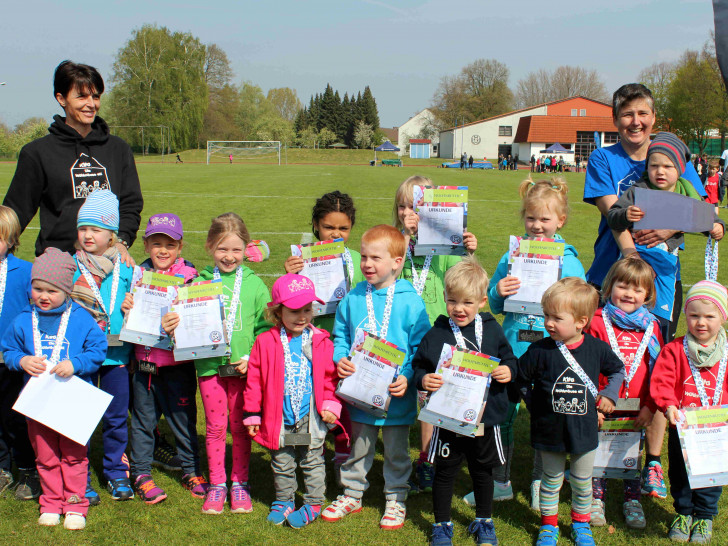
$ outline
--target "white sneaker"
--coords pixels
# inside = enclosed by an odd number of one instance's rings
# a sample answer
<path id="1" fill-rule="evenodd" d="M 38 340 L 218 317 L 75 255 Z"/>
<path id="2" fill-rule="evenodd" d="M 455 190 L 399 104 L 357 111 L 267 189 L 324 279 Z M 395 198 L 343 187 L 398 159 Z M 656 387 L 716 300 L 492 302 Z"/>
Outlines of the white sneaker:
<path id="1" fill-rule="evenodd" d="M 603 501 L 595 498 L 592 502 L 591 509 L 591 525 L 598 527 L 606 525 L 605 510 L 605 505 Z"/>
<path id="2" fill-rule="evenodd" d="M 64 525 L 65 529 L 72 530 L 83 530 L 86 525 L 86 518 L 82 514 L 73 512 L 69 512 L 65 514 Z"/>
<path id="3" fill-rule="evenodd" d="M 60 522 L 60 514 L 52 513 L 42 513 L 38 520 L 38 525 L 49 526 L 57 526 Z"/>
<path id="4" fill-rule="evenodd" d="M 360 499 L 345 495 L 339 495 L 336 500 L 321 513 L 322 520 L 332 522 L 337 521 L 349 514 L 361 511 L 362 507 L 362 503 Z"/>
<path id="5" fill-rule="evenodd" d="M 403 527 L 406 517 L 406 507 L 404 502 L 393 500 L 388 500 L 385 507 L 385 511 L 380 521 L 380 528 L 387 530 L 395 530 Z"/>
<path id="6" fill-rule="evenodd" d="M 511 482 L 509 481 L 505 483 L 494 481 L 494 492 L 493 501 L 502 501 L 509 500 L 513 499 L 514 495 Z"/>
<path id="7" fill-rule="evenodd" d="M 540 490 L 541 480 L 533 480 L 530 487 L 531 499 L 531 509 L 537 512 L 540 512 Z"/>

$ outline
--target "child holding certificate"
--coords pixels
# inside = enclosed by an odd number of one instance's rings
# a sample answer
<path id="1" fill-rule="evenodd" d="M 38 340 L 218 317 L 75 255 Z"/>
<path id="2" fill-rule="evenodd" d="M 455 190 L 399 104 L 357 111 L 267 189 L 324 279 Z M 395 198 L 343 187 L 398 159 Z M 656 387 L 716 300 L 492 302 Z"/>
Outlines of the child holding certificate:
<path id="1" fill-rule="evenodd" d="M 124 263 L 116 247 L 119 224 L 119 200 L 110 190 L 98 190 L 89 195 L 79 211 L 77 219 L 78 235 L 75 259 L 78 267 L 71 296 L 76 302 L 90 312 L 104 333 L 118 336 L 123 324 L 122 302 L 131 285 L 134 270 Z M 129 466 L 126 452 L 128 437 L 127 419 L 129 407 L 129 372 L 127 368 L 131 357 L 131 345 L 122 343 L 116 346 L 109 346 L 106 357 L 99 371 L 99 385 L 102 390 L 112 395 L 113 399 L 103 417 L 103 473 L 107 489 L 113 499 L 122 501 L 133 498 L 134 494 L 129 477 Z M 91 486 L 89 469 L 89 481 L 87 495 L 91 504 L 99 504 L 99 496 Z"/>
<path id="2" fill-rule="evenodd" d="M 718 503 L 723 487 L 706 487 L 698 489 L 691 489 L 688 479 L 683 452 L 675 425 L 685 417 L 680 408 L 714 406 L 728 403 L 728 384 L 725 380 L 728 349 L 724 324 L 728 318 L 728 295 L 725 287 L 716 282 L 705 280 L 694 284 L 687 293 L 685 312 L 688 331 L 686 335 L 666 344 L 656 361 L 652 376 L 650 391 L 658 408 L 664 412 L 670 423 L 668 435 L 668 449 L 670 492 L 674 500 L 673 505 L 677 514 L 672 523 L 668 536 L 672 541 L 708 543 L 711 539 L 713 519 L 718 513 Z M 724 458 L 726 454 L 722 452 L 715 455 Z"/>
<path id="3" fill-rule="evenodd" d="M 481 420 L 484 429 L 473 438 L 457 434 L 444 428 L 436 428 L 431 443 L 431 456 L 434 461 L 435 474 L 432 494 L 435 518 L 432 533 L 432 543 L 440 545 L 452 544 L 453 528 L 450 513 L 454 483 L 462 462 L 466 458 L 473 483 L 476 517 L 467 530 L 475 536 L 477 544 L 496 544 L 497 540 L 492 517 L 493 495 L 493 469 L 505 461 L 498 424 L 508 415 L 509 399 L 506 384 L 517 375 L 517 362 L 501 327 L 490 313 L 477 311 L 487 303 L 488 276 L 473 257 L 466 257 L 445 273 L 445 298 L 448 315 L 441 315 L 427 334 L 423 337 L 413 361 L 417 388 L 435 393 L 443 384 L 442 376 L 436 373 L 438 363 L 444 344 L 456 345 L 462 349 L 475 351 L 499 358 L 501 363 L 491 373 L 492 382 L 487 395 L 486 408 Z"/>
<path id="4" fill-rule="evenodd" d="M 380 527 L 388 530 L 402 528 L 406 515 L 405 504 L 411 467 L 408 451 L 408 433 L 416 415 L 416 391 L 407 387 L 413 375 L 411 360 L 422 337 L 430 327 L 424 304 L 408 281 L 397 279 L 406 250 L 405 238 L 395 227 L 380 225 L 367 230 L 362 237 L 361 256 L 361 270 L 366 280 L 349 292 L 338 306 L 334 329 L 334 361 L 338 363 L 338 375 L 343 378 L 353 375 L 356 369 L 348 357 L 358 330 L 363 329 L 397 347 L 404 355 L 404 360 L 395 381 L 387 389 L 392 398 L 385 418 L 377 417 L 361 409 L 348 405 L 352 423 L 352 443 L 351 454 L 341 468 L 341 481 L 345 491 L 321 513 L 324 521 L 336 521 L 351 513 L 361 511 L 363 494 L 369 486 L 367 475 L 373 462 L 377 436 L 381 426 L 384 446 L 384 493 L 386 497 L 385 512 L 380 522 Z"/>
<path id="5" fill-rule="evenodd" d="M 14 372 L 24 371 L 26 381 L 32 376 L 50 373 L 62 378 L 75 375 L 91 383 L 108 352 L 106 337 L 88 312 L 69 298 L 72 288 L 76 264 L 70 255 L 55 248 L 49 248 L 34 261 L 32 269 L 32 305 L 21 312 L 6 331 L 1 344 L 6 367 Z M 85 495 L 88 468 L 87 447 L 78 443 L 29 418 L 28 431 L 35 453 L 41 488 L 39 525 L 54 526 L 60 523 L 61 515 L 65 515 L 64 528 L 74 530 L 84 530 L 89 503 Z"/>
<path id="6" fill-rule="evenodd" d="M 292 528 L 301 528 L 313 522 L 320 514 L 325 497 L 325 464 L 323 449 L 328 424 L 333 425 L 340 414 L 341 405 L 334 393 L 338 377 L 333 360 L 333 345 L 327 332 L 314 327 L 311 323 L 313 312 L 312 302 L 317 301 L 314 285 L 307 277 L 294 274 L 285 274 L 274 283 L 267 316 L 276 326 L 257 337 L 251 352 L 244 398 L 245 425 L 254 440 L 271 451 L 271 463 L 276 496 L 267 519 L 277 525 L 287 522 Z M 306 490 L 303 507 L 295 511 L 295 497 L 298 487 L 295 473 L 297 464 L 303 471 Z"/>
<path id="7" fill-rule="evenodd" d="M 134 344 L 136 358 L 140 365 L 132 377 L 133 401 L 132 405 L 130 434 L 131 454 L 131 474 L 136 495 L 147 504 L 155 504 L 166 499 L 166 494 L 153 480 L 151 473 L 156 437 L 157 422 L 163 412 L 175 438 L 182 470 L 182 484 L 194 497 L 203 498 L 209 485 L 200 472 L 196 425 L 197 419 L 196 393 L 197 387 L 195 367 L 192 361 L 176 362 L 171 350 Z M 180 256 L 183 245 L 183 227 L 179 217 L 171 212 L 150 216 L 144 235 L 144 250 L 151 257 L 142 264 L 142 268 L 180 277 L 186 283 L 192 281 L 198 274 L 195 268 Z M 131 309 L 134 303 L 132 295 L 128 293 L 122 306 L 125 313 Z"/>
<path id="8" fill-rule="evenodd" d="M 568 201 L 568 186 L 563 178 L 555 177 L 549 180 L 524 180 L 518 189 L 522 200 L 521 211 L 526 237 L 564 240 L 558 232 L 567 222 L 569 210 Z M 548 336 L 542 315 L 503 311 L 506 298 L 517 293 L 521 282 L 519 278 L 508 274 L 510 253 L 506 252 L 499 262 L 489 285 L 488 296 L 492 313 L 504 315 L 503 329 L 516 357 L 522 357 L 532 342 Z M 495 500 L 506 500 L 514 497 L 510 478 L 511 465 L 514 449 L 513 425 L 520 405 L 512 402 L 505 420 L 499 425 L 506 458 L 505 463 L 495 470 Z M 576 277 L 585 279 L 584 269 L 573 246 L 565 243 L 562 267 L 562 277 Z M 541 461 L 535 457 L 531 488 L 531 508 L 539 511 L 538 492 L 540 487 Z M 466 503 L 473 499 L 469 496 L 465 496 Z"/>
<path id="9" fill-rule="evenodd" d="M 604 307 L 597 310 L 586 332 L 610 344 L 613 351 L 625 365 L 625 380 L 620 389 L 616 409 L 619 417 L 631 417 L 635 419 L 635 429 L 650 426 L 656 408 L 649 394 L 650 374 L 662 345 L 662 338 L 657 319 L 648 311 L 655 303 L 655 289 L 652 269 L 645 261 L 629 257 L 620 260 L 611 267 L 605 278 L 602 288 Z M 628 527 L 641 529 L 646 526 L 645 514 L 640 503 L 641 491 L 640 478 L 624 480 L 623 513 Z M 593 482 L 593 498 L 591 512 L 591 524 L 595 526 L 606 526 L 604 499 L 606 495 L 607 478 L 594 477 Z M 662 473 L 659 455 L 662 445 L 654 446 L 658 456 L 648 454 L 646 466 L 654 472 Z M 600 388 L 605 388 L 607 384 L 606 377 L 600 376 Z"/>
<path id="10" fill-rule="evenodd" d="M 547 290 L 542 299 L 546 329 L 550 337 L 534 342 L 519 360 L 519 379 L 523 390 L 530 391 L 531 435 L 531 446 L 540 453 L 543 467 L 539 496 L 541 523 L 537 546 L 555 546 L 559 540 L 558 509 L 559 493 L 563 483 L 566 458 L 570 456 L 570 483 L 572 491 L 572 539 L 581 546 L 589 546 L 594 544 L 589 522 L 592 502 L 592 476 L 596 449 L 598 445 L 598 409 L 605 413 L 613 411 L 624 376 L 622 363 L 607 343 L 583 333 L 598 307 L 599 296 L 596 290 L 581 279 L 569 277 L 558 281 Z M 600 373 L 608 378 L 607 386 L 601 391 L 597 389 Z"/>
<path id="11" fill-rule="evenodd" d="M 248 364 L 248 356 L 256 336 L 271 327 L 263 315 L 270 297 L 267 287 L 253 271 L 242 264 L 245 248 L 251 239 L 243 219 L 231 212 L 215 217 L 208 232 L 205 248 L 216 264 L 203 270 L 195 282 L 217 280 L 222 280 L 225 312 L 225 322 L 231 353 L 230 357 L 217 357 L 195 360 L 200 390 L 206 421 L 206 443 L 210 483 L 201 512 L 208 514 L 219 514 L 223 512 L 228 493 L 225 459 L 228 418 L 232 437 L 232 464 L 230 496 L 230 508 L 233 513 L 247 513 L 252 511 L 252 502 L 249 491 L 248 478 L 251 439 L 243 424 L 243 394 Z M 169 333 L 173 332 L 180 320 L 178 314 L 170 313 L 163 317 L 163 328 Z M 228 374 L 231 367 L 235 372 Z"/>

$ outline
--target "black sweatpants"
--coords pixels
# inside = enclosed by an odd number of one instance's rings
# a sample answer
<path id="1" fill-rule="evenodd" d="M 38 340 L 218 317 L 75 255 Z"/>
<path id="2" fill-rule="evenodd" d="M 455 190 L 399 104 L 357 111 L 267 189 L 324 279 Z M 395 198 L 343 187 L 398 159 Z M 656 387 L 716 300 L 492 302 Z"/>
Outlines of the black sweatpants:
<path id="1" fill-rule="evenodd" d="M 4 364 L 0 364 L 0 470 L 11 471 L 13 459 L 17 467 L 24 469 L 34 469 L 36 465 L 35 460 L 35 454 L 28 436 L 26 417 L 11 409 L 24 386 L 24 373 L 9 370 Z"/>

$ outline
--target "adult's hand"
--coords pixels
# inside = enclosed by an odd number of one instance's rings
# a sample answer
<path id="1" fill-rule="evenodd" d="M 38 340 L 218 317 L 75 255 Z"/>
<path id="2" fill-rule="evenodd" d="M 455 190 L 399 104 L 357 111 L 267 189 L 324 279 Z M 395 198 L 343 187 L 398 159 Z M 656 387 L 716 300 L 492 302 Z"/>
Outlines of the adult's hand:
<path id="1" fill-rule="evenodd" d="M 658 230 L 651 229 L 649 230 L 639 230 L 633 233 L 633 238 L 636 244 L 644 245 L 648 248 L 652 248 L 665 241 L 680 231 L 664 229 Z"/>
<path id="2" fill-rule="evenodd" d="M 119 253 L 122 261 L 129 267 L 133 267 L 136 265 L 134 259 L 132 258 L 125 245 L 119 242 L 115 245 Z"/>

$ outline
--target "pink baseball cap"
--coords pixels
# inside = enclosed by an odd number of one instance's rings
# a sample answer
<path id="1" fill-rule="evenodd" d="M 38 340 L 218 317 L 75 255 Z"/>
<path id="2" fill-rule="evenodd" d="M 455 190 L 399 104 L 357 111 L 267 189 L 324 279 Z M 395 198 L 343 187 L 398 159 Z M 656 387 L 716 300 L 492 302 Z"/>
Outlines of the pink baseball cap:
<path id="1" fill-rule="evenodd" d="M 163 234 L 168 236 L 174 240 L 178 241 L 183 238 L 183 229 L 181 219 L 176 215 L 172 213 L 162 213 L 160 214 L 156 214 L 150 217 L 144 235 L 145 238 L 155 234 Z"/>
<path id="2" fill-rule="evenodd" d="M 308 278 L 302 275 L 289 273 L 284 275 L 276 280 L 273 286 L 271 294 L 273 299 L 268 305 L 269 307 L 281 304 L 291 309 L 299 309 L 315 301 L 324 304 L 325 302 L 316 297 L 315 288 L 313 282 Z"/>

